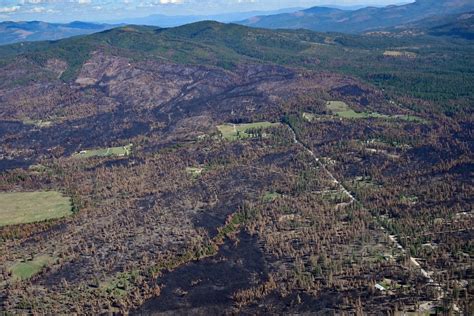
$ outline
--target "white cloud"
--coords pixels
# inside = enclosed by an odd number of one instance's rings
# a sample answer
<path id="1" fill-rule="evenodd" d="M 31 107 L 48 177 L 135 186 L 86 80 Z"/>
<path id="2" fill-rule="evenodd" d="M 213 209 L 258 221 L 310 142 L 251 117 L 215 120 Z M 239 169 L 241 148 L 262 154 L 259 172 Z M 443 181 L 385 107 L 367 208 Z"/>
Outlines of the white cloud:
<path id="1" fill-rule="evenodd" d="M 183 3 L 183 0 L 160 0 L 160 2 L 159 0 L 160 4 L 179 4 Z"/>
<path id="2" fill-rule="evenodd" d="M 21 8 L 18 6 L 13 6 L 11 7 L 0 7 L 0 13 L 12 13 L 17 11 Z"/>
<path id="3" fill-rule="evenodd" d="M 50 9 L 43 7 L 33 7 L 33 8 L 25 12 L 32 13 L 55 13 L 60 12 L 56 10 Z"/>

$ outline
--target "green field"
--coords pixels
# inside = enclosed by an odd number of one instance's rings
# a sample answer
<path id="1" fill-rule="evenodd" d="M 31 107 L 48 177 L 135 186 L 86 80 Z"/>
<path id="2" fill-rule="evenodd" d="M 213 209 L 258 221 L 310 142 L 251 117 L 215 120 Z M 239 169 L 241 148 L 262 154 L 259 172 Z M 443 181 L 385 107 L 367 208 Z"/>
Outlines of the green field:
<path id="1" fill-rule="evenodd" d="M 80 151 L 80 152 L 73 155 L 73 157 L 78 158 L 104 157 L 114 156 L 118 156 L 121 157 L 130 155 L 132 150 L 133 144 L 128 144 L 130 145 L 114 147 L 100 149 L 84 150 Z"/>
<path id="2" fill-rule="evenodd" d="M 42 255 L 34 258 L 35 259 L 25 262 L 21 262 L 17 263 L 10 267 L 10 271 L 14 279 L 21 280 L 26 280 L 39 273 L 42 269 L 53 261 L 51 257 L 46 255 Z"/>
<path id="3" fill-rule="evenodd" d="M 327 108 L 336 115 L 343 118 L 354 119 L 377 118 L 383 118 L 388 116 L 380 114 L 379 113 L 361 112 L 356 112 L 349 107 L 345 102 L 339 101 L 328 101 L 327 104 Z"/>
<path id="4" fill-rule="evenodd" d="M 29 223 L 37 222 L 50 219 L 61 218 L 72 214 L 72 207 L 70 198 L 64 197 L 61 193 L 52 191 L 53 192 L 26 192 L 4 193 L 0 193 L 0 227 L 2 226 Z"/>
<path id="5" fill-rule="evenodd" d="M 262 122 L 255 122 L 257 123 L 239 124 L 227 124 L 216 126 L 222 135 L 222 137 L 228 140 L 235 140 L 248 138 L 252 137 L 248 130 L 257 129 L 262 129 L 267 128 L 278 125 L 278 123 Z"/>
<path id="6" fill-rule="evenodd" d="M 350 108 L 345 102 L 341 101 L 328 101 L 326 105 L 329 110 L 334 114 L 340 117 L 348 119 L 359 119 L 376 118 L 380 118 L 392 120 L 401 120 L 413 122 L 426 123 L 425 120 L 416 116 L 408 115 L 388 115 L 382 114 L 375 112 L 357 112 Z"/>

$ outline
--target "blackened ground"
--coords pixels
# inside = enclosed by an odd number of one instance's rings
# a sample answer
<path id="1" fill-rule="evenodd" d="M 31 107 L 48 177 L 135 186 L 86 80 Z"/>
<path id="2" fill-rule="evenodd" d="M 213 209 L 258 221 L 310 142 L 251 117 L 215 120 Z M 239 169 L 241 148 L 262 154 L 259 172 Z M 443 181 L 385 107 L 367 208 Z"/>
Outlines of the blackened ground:
<path id="1" fill-rule="evenodd" d="M 15 159 L 11 160 L 5 159 L 0 159 L 0 172 L 2 172 L 10 169 L 21 168 L 26 168 L 33 164 L 34 162 L 33 160 L 23 159 L 25 158 L 21 158 L 19 159 Z"/>
<path id="2" fill-rule="evenodd" d="M 266 281 L 267 275 L 264 259 L 260 250 L 257 245 L 257 238 L 245 233 L 239 233 L 239 243 L 228 240 L 222 247 L 216 256 L 199 261 L 190 263 L 165 275 L 157 281 L 162 287 L 161 295 L 148 301 L 138 310 L 131 314 L 136 315 L 154 315 L 163 314 L 186 315 L 194 314 L 199 315 L 206 314 L 210 315 L 221 314 L 226 311 L 230 312 L 233 305 L 232 295 L 238 290 L 249 288 Z"/>

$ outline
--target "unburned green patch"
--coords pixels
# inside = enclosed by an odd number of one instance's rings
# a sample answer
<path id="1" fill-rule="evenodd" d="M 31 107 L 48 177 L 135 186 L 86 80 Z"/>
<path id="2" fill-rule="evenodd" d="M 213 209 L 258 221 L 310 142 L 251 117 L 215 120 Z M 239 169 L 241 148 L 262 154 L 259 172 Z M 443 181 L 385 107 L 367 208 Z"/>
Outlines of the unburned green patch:
<path id="1" fill-rule="evenodd" d="M 54 259 L 47 255 L 44 255 L 33 258 L 35 259 L 23 262 L 19 262 L 10 267 L 9 271 L 11 272 L 13 278 L 17 280 L 25 280 L 29 279 L 40 272 L 42 269 L 54 261 Z"/>
<path id="2" fill-rule="evenodd" d="M 427 123 L 427 121 L 419 117 L 411 115 L 390 115 L 382 114 L 375 112 L 357 112 L 350 108 L 345 102 L 341 101 L 328 101 L 326 105 L 329 110 L 334 114 L 342 118 L 347 119 L 364 119 L 375 118 L 391 120 L 399 120 L 411 122 L 422 123 Z"/>
<path id="3" fill-rule="evenodd" d="M 2 226 L 29 223 L 37 222 L 52 219 L 61 218 L 72 214 L 72 206 L 71 199 L 62 195 L 61 193 L 53 191 L 48 192 L 22 192 L 0 193 L 0 227 Z"/>
<path id="4" fill-rule="evenodd" d="M 121 273 L 117 274 L 114 278 L 110 279 L 107 281 L 97 285 L 103 290 L 110 295 L 117 298 L 123 297 L 131 289 L 133 284 L 137 282 L 137 280 L 140 276 L 138 269 L 133 271 Z"/>
<path id="5" fill-rule="evenodd" d="M 348 182 L 352 188 L 357 189 L 364 189 L 375 188 L 380 187 L 369 177 L 359 176 L 349 181 Z"/>
<path id="6" fill-rule="evenodd" d="M 240 124 L 226 124 L 217 126 L 217 128 L 221 134 L 224 139 L 229 140 L 236 140 L 249 138 L 253 137 L 263 129 L 268 128 L 274 126 L 278 126 L 278 123 L 264 122 L 254 122 L 256 123 Z"/>
<path id="7" fill-rule="evenodd" d="M 193 167 L 187 167 L 186 170 L 186 172 L 190 174 L 194 177 L 199 177 L 202 173 L 204 169 L 205 168 Z"/>
<path id="8" fill-rule="evenodd" d="M 417 56 L 417 54 L 412 52 L 402 51 L 387 50 L 382 54 L 386 57 L 399 57 L 412 58 L 416 58 Z"/>
<path id="9" fill-rule="evenodd" d="M 262 198 L 264 202 L 272 202 L 276 200 L 282 196 L 280 193 L 274 192 L 268 192 L 264 194 Z"/>
<path id="10" fill-rule="evenodd" d="M 102 157 L 116 156 L 121 157 L 128 156 L 131 154 L 132 150 L 133 144 L 128 144 L 130 145 L 123 146 L 113 147 L 101 149 L 83 150 L 73 155 L 74 158 L 81 158 Z"/>
<path id="11" fill-rule="evenodd" d="M 345 181 L 344 184 L 353 192 L 358 196 L 366 196 L 366 195 L 371 193 L 372 192 L 376 192 L 381 189 L 381 185 L 374 181 L 372 178 L 368 177 L 358 176 L 358 177 Z"/>
<path id="12" fill-rule="evenodd" d="M 344 203 L 349 202 L 351 201 L 347 194 L 344 192 L 340 190 L 330 190 L 326 191 L 320 192 L 323 199 L 329 202 L 336 203 Z"/>
<path id="13" fill-rule="evenodd" d="M 33 125 L 40 128 L 45 128 L 49 127 L 53 125 L 53 123 L 52 121 L 42 120 L 37 120 L 25 119 L 24 121 L 23 119 L 23 124 L 28 125 Z"/>
<path id="14" fill-rule="evenodd" d="M 339 101 L 328 101 L 326 107 L 332 112 L 336 115 L 343 118 L 352 119 L 378 118 L 386 117 L 386 116 L 378 113 L 362 112 L 356 112 L 348 106 L 345 102 Z"/>

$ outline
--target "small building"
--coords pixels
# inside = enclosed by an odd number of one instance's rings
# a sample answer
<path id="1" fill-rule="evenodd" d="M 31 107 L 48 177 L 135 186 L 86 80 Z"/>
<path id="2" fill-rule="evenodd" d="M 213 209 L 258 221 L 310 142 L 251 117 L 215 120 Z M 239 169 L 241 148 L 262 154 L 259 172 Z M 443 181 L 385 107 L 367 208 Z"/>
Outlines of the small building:
<path id="1" fill-rule="evenodd" d="M 386 291 L 385 287 L 379 284 L 375 284 L 375 288 L 381 291 Z"/>

